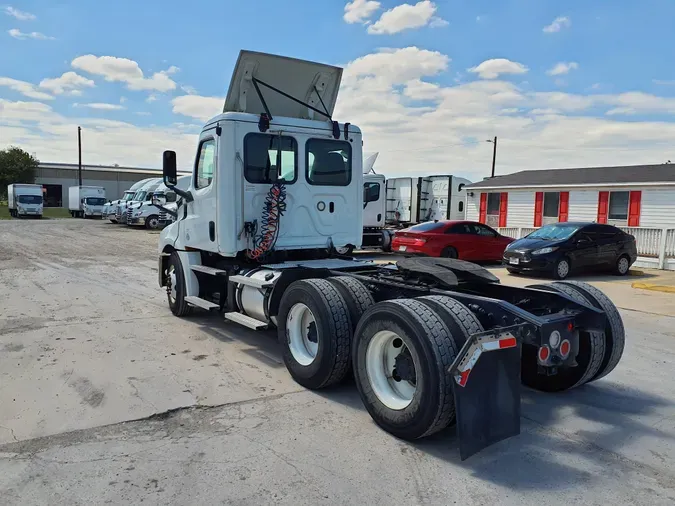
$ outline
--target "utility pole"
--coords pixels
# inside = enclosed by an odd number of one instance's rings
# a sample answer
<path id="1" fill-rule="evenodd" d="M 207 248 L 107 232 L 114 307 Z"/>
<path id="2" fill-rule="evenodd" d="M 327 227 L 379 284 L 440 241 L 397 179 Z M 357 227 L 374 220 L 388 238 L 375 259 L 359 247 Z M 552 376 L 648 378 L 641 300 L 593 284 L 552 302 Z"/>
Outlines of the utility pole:
<path id="1" fill-rule="evenodd" d="M 497 154 L 497 135 L 496 137 L 495 135 L 494 140 L 489 140 L 487 141 L 493 143 L 493 156 L 492 163 L 491 178 L 494 178 L 495 176 L 496 152 Z"/>
<path id="2" fill-rule="evenodd" d="M 82 186 L 82 164 L 81 141 L 81 128 L 79 125 L 77 130 L 78 132 L 78 176 L 79 186 Z M 494 169 L 493 167 L 493 171 L 494 173 Z"/>

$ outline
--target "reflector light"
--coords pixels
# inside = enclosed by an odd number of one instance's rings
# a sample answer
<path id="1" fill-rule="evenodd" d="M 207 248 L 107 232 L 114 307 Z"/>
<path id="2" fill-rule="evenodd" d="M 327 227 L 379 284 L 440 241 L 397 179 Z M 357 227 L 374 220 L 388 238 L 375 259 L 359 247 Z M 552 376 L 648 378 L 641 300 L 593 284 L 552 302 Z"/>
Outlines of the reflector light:
<path id="1" fill-rule="evenodd" d="M 512 348 L 517 346 L 517 342 L 515 337 L 509 337 L 507 338 L 501 339 L 499 342 L 499 348 L 501 349 Z"/>
<path id="2" fill-rule="evenodd" d="M 558 347 L 560 343 L 561 339 L 561 337 L 560 333 L 556 330 L 555 330 L 550 334 L 549 338 L 549 342 L 550 346 L 554 349 Z"/>
<path id="3" fill-rule="evenodd" d="M 569 322 L 567 326 L 567 330 L 570 332 L 572 332 L 574 330 L 574 326 L 573 322 Z"/>
<path id="4" fill-rule="evenodd" d="M 538 354 L 540 362 L 546 362 L 550 355 L 550 351 L 548 347 L 546 346 L 542 346 L 539 350 Z"/>
<path id="5" fill-rule="evenodd" d="M 571 348 L 570 342 L 567 340 L 563 340 L 560 346 L 560 354 L 561 354 L 563 358 L 565 358 L 569 355 Z"/>

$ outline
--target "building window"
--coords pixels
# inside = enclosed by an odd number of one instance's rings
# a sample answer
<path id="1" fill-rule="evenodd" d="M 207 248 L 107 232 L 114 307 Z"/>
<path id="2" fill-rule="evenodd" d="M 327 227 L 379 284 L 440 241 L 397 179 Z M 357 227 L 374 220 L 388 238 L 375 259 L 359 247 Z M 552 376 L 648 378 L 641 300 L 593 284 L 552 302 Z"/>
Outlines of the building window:
<path id="1" fill-rule="evenodd" d="M 351 181 L 352 164 L 351 163 L 351 144 L 346 141 L 339 141 L 320 139 L 309 139 L 306 144 L 306 177 L 308 182 L 313 185 L 336 186 L 348 186 Z"/>
<path id="2" fill-rule="evenodd" d="M 560 192 L 545 192 L 544 197 L 543 216 L 558 219 L 559 213 Z"/>
<path id="3" fill-rule="evenodd" d="M 499 215 L 500 210 L 500 206 L 501 194 L 499 193 L 488 193 L 487 204 L 487 215 Z"/>
<path id="4" fill-rule="evenodd" d="M 208 187 L 212 182 L 214 170 L 215 152 L 215 139 L 210 139 L 202 141 L 199 152 L 199 158 L 197 162 L 197 166 L 195 186 L 198 189 Z"/>
<path id="5" fill-rule="evenodd" d="M 611 220 L 615 220 L 624 221 L 628 219 L 629 195 L 631 193 L 628 191 L 611 191 L 609 198 L 609 209 L 608 218 Z"/>
<path id="6" fill-rule="evenodd" d="M 251 133 L 246 135 L 244 142 L 244 152 L 245 178 L 248 182 L 258 184 L 271 184 L 277 181 L 288 184 L 295 182 L 297 175 L 297 143 L 294 137 L 265 134 Z M 280 160 L 277 160 L 277 154 L 280 149 Z"/>

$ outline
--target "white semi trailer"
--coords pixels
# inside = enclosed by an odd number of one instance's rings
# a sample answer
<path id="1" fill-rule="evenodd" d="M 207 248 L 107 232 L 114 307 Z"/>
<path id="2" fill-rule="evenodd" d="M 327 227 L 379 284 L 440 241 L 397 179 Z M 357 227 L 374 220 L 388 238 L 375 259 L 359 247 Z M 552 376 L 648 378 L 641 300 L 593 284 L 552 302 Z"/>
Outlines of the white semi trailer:
<path id="1" fill-rule="evenodd" d="M 276 328 L 284 362 L 291 376 L 304 387 L 316 390 L 338 383 L 352 373 L 364 406 L 378 425 L 398 437 L 413 440 L 439 431 L 455 422 L 462 459 L 520 431 L 520 382 L 545 391 L 563 391 L 603 377 L 618 365 L 624 346 L 624 330 L 617 309 L 603 293 L 588 284 L 568 281 L 524 288 L 501 285 L 496 277 L 479 266 L 457 260 L 415 257 L 385 266 L 334 255 L 335 247 L 361 246 L 363 205 L 362 134 L 356 126 L 331 119 L 343 71 L 338 67 L 242 50 L 235 68 L 222 113 L 207 122 L 199 136 L 194 172 L 188 190 L 173 189 L 181 198 L 176 221 L 161 231 L 158 248 L 158 279 L 173 314 L 180 317 L 200 308 L 222 314 L 226 320 L 254 329 Z M 177 184 L 176 152 L 166 151 L 163 156 L 163 174 L 168 187 Z"/>
<path id="2" fill-rule="evenodd" d="M 11 184 L 7 186 L 8 204 L 8 209 L 11 217 L 33 217 L 42 218 L 43 214 L 43 186 L 34 184 Z"/>
<path id="3" fill-rule="evenodd" d="M 449 175 L 433 175 L 422 177 L 402 177 L 388 179 L 386 185 L 386 221 L 390 226 L 405 227 L 428 221 L 439 220 L 464 220 L 466 215 L 466 192 L 464 187 L 471 182 L 465 178 Z"/>
<path id="4" fill-rule="evenodd" d="M 101 218 L 103 213 L 106 202 L 105 197 L 105 188 L 98 186 L 71 186 L 68 193 L 69 199 L 69 209 L 72 217 L 91 218 Z"/>

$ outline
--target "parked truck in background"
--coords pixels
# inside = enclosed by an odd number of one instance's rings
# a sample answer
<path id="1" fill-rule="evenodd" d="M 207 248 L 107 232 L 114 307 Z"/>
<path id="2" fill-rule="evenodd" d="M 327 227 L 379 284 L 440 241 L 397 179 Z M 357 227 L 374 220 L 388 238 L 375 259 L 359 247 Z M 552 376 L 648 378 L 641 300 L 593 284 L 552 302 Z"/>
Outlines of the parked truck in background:
<path id="1" fill-rule="evenodd" d="M 403 177 L 386 179 L 386 223 L 391 226 L 406 227 L 427 221 L 442 220 L 464 220 L 466 215 L 466 192 L 464 187 L 471 182 L 465 178 L 449 175 L 434 175 L 422 177 Z"/>
<path id="2" fill-rule="evenodd" d="M 276 327 L 285 366 L 296 382 L 309 389 L 321 389 L 342 381 L 352 374 L 365 409 L 379 426 L 397 437 L 413 441 L 455 424 L 461 459 L 465 459 L 493 443 L 520 434 L 520 383 L 547 392 L 571 389 L 606 376 L 619 364 L 624 348 L 624 329 L 618 310 L 602 292 L 588 284 L 568 281 L 522 287 L 502 285 L 492 273 L 474 264 L 453 259 L 409 258 L 387 266 L 334 255 L 335 247 L 360 246 L 363 234 L 362 132 L 353 124 L 336 122 L 332 118 L 342 74 L 342 68 L 242 50 L 236 64 L 222 113 L 208 121 L 199 135 L 194 173 L 186 192 L 177 188 L 176 153 L 163 152 L 163 173 L 166 184 L 181 197 L 176 221 L 161 231 L 158 248 L 158 280 L 173 314 L 180 318 L 199 308 L 221 314 L 227 320 L 255 330 Z"/>
<path id="3" fill-rule="evenodd" d="M 130 207 L 131 206 L 138 202 L 145 201 L 148 196 L 148 192 L 154 189 L 162 183 L 162 178 L 148 178 L 134 185 L 136 187 L 134 195 L 130 198 L 120 203 L 117 208 L 116 211 L 117 222 L 121 224 L 126 224 L 130 213 L 128 212 Z"/>
<path id="4" fill-rule="evenodd" d="M 101 218 L 103 215 L 104 207 L 106 203 L 105 194 L 105 188 L 98 186 L 70 186 L 68 193 L 69 209 L 72 217 L 91 218 Z"/>
<path id="5" fill-rule="evenodd" d="M 175 192 L 162 183 L 147 195 L 147 199 L 142 202 L 132 202 L 128 207 L 127 225 L 134 226 L 144 226 L 149 229 L 160 229 L 173 221 L 173 216 L 166 210 L 174 208 L 170 204 L 175 204 L 177 196 Z M 190 176 L 180 176 L 178 180 L 176 187 L 182 190 L 187 190 L 189 184 Z M 161 207 L 157 207 L 155 203 L 159 203 Z"/>
<path id="6" fill-rule="evenodd" d="M 153 178 L 147 178 L 133 184 L 129 189 L 124 192 L 122 198 L 110 201 L 105 210 L 105 217 L 113 223 L 118 223 L 123 214 L 126 219 L 126 213 L 121 213 L 121 208 L 125 207 L 127 202 L 131 201 L 136 193 L 137 190 Z"/>
<path id="7" fill-rule="evenodd" d="M 43 186 L 34 184 L 11 184 L 7 186 L 8 204 L 8 209 L 11 217 L 33 217 L 42 218 L 43 214 Z"/>

